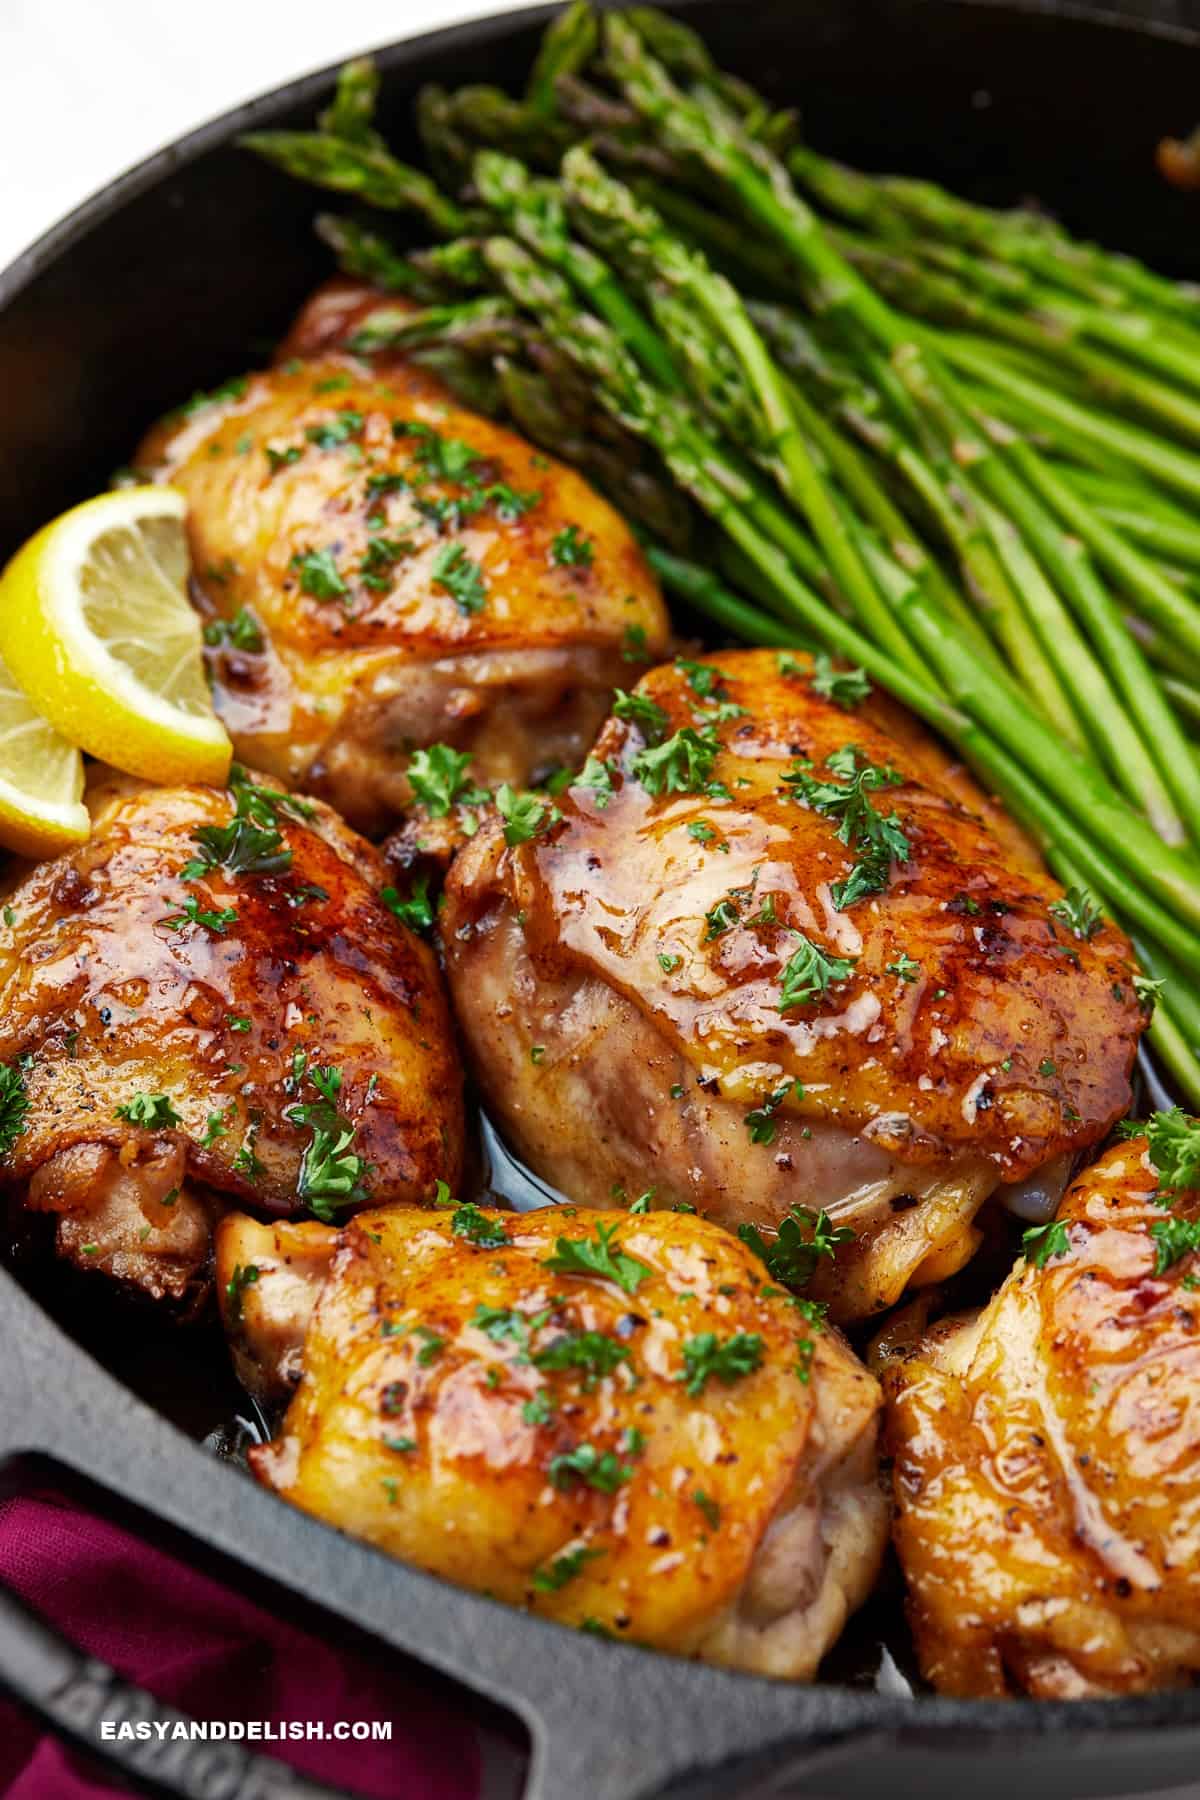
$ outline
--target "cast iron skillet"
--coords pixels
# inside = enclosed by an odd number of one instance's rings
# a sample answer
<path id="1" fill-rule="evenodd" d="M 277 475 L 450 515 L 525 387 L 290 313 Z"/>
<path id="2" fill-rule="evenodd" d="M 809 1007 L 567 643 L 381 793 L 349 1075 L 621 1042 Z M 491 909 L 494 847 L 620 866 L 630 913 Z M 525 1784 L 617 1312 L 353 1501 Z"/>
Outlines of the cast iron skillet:
<path id="1" fill-rule="evenodd" d="M 1200 1692 L 1098 1704 L 968 1703 L 828 1685 L 801 1687 L 749 1678 L 567 1632 L 422 1575 L 291 1510 L 213 1456 L 93 1358 L 12 1275 L 0 1269 L 5 1374 L 0 1387 L 0 1459 L 77 1472 L 186 1535 L 192 1550 L 233 1559 L 512 1711 L 527 1725 L 534 1749 L 526 1800 L 744 1800 L 771 1795 L 886 1797 L 1008 1797 L 1018 1780 L 1029 1799 L 1109 1796 L 1195 1785 L 1200 1761 Z M 788 103 L 799 102 L 815 143 L 860 164 L 929 174 L 987 202 L 1039 195 L 1077 230 L 1133 251 L 1178 274 L 1200 279 L 1200 202 L 1169 192 L 1152 171 L 1155 139 L 1190 129 L 1200 108 L 1200 0 L 1008 0 L 691 0 L 686 9 L 723 61 Z M 325 70 L 230 113 L 149 160 L 79 209 L 0 276 L 0 557 L 47 517 L 102 486 L 152 418 L 187 394 L 258 360 L 327 265 L 309 230 L 315 195 L 232 148 L 234 135 L 250 126 L 307 124 L 332 83 Z M 62 1732 L 156 1793 L 202 1797 L 329 1795 L 271 1760 L 202 1746 L 105 1743 L 99 1720 L 176 1716 L 55 1637 L 12 1597 L 0 1594 L 0 1679 Z M 385 126 L 401 145 L 411 138 L 410 101 L 423 81 L 519 83 L 550 7 L 459 27 L 382 51 Z"/>

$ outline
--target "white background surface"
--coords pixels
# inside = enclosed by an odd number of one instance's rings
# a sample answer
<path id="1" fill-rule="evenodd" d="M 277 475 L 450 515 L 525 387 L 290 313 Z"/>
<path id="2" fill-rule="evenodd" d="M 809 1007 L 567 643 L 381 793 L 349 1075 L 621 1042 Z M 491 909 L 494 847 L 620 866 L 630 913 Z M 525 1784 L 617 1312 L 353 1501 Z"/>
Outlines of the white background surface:
<path id="1" fill-rule="evenodd" d="M 0 0 L 0 268 L 83 198 L 144 156 L 225 108 L 291 78 L 372 46 L 469 17 L 515 9 L 524 0 L 291 0 L 203 0 L 190 8 L 159 0 Z"/>
<path id="2" fill-rule="evenodd" d="M 462 19 L 516 9 L 527 0 L 298 0 L 205 0 L 190 9 L 155 0 L 0 0 L 0 268 L 71 208 L 148 153 L 219 112 L 272 86 L 365 49 Z M 1196 1800 L 1198 1788 L 1155 1800 Z"/>

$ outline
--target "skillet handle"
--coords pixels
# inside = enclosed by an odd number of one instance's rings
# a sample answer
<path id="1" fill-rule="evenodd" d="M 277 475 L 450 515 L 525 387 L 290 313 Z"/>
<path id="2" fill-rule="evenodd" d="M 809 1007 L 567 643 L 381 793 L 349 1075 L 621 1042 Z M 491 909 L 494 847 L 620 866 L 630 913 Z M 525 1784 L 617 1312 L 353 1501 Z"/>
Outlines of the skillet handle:
<path id="1" fill-rule="evenodd" d="M 190 1725 L 189 1717 L 126 1681 L 108 1665 L 83 1654 L 36 1615 L 10 1590 L 0 1588 L 0 1686 L 39 1716 L 58 1735 L 142 1790 L 165 1800 L 210 1800 L 217 1792 L 231 1800 L 355 1800 L 346 1790 L 334 1789 L 306 1778 L 272 1757 L 253 1754 L 236 1742 L 171 1737 L 171 1727 Z M 151 1730 L 145 1738 L 102 1736 L 104 1723 L 165 1727 L 160 1735 Z"/>

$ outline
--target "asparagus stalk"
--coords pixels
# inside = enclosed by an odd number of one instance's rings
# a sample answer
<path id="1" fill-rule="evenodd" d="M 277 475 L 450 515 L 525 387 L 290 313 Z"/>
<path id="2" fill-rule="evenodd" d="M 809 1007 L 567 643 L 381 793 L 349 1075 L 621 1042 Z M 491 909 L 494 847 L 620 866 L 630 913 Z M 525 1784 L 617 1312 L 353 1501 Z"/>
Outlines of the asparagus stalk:
<path id="1" fill-rule="evenodd" d="M 804 646 L 804 635 L 796 626 L 782 621 L 759 609 L 724 585 L 707 569 L 657 544 L 644 545 L 647 559 L 665 587 L 732 635 L 752 644 L 791 648 Z"/>
<path id="2" fill-rule="evenodd" d="M 1097 399 L 1124 404 L 1200 444 L 1200 400 L 1122 363 L 1118 357 L 1085 345 L 1083 332 L 1070 314 L 1044 307 L 1035 315 L 1013 310 L 1011 303 L 998 304 L 900 254 L 894 247 L 877 245 L 840 231 L 831 237 L 855 267 L 895 304 L 925 320 L 1006 340 L 1039 356 L 1051 379 L 1060 384 L 1063 369 L 1073 370 Z"/>
<path id="3" fill-rule="evenodd" d="M 581 73 L 598 49 L 599 33 L 594 12 L 588 0 L 573 0 L 571 4 L 550 23 L 543 36 L 526 88 L 525 104 L 531 114 L 543 120 L 557 114 L 557 85 L 560 79 Z"/>
<path id="4" fill-rule="evenodd" d="M 926 595 L 911 611 L 925 651 L 949 690 L 951 702 L 840 618 L 800 579 L 775 546 L 765 541 L 742 505 L 735 471 L 729 467 L 719 444 L 694 430 L 678 397 L 660 394 L 646 383 L 614 334 L 596 319 L 580 314 L 565 283 L 556 283 L 512 240 L 493 240 L 486 249 L 489 261 L 515 302 L 528 308 L 596 380 L 599 396 L 631 430 L 651 439 L 678 481 L 787 598 L 797 617 L 832 649 L 867 668 L 886 687 L 985 769 L 999 792 L 1018 794 L 1023 810 L 1063 837 L 1102 887 L 1116 885 L 1125 895 L 1129 911 L 1167 945 L 1175 943 L 1183 960 L 1200 968 L 1200 871 L 1190 859 L 1164 845 L 1149 826 L 1118 797 L 1091 763 L 1069 751 L 1008 683 L 998 682 Z"/>
<path id="5" fill-rule="evenodd" d="M 376 136 L 351 139 L 328 132 L 261 131 L 245 134 L 237 140 L 241 146 L 257 153 L 289 175 L 321 187 L 353 196 L 378 209 L 417 212 L 438 236 L 456 237 L 468 234 L 479 219 L 445 195 L 425 173 L 395 159 Z"/>
<path id="6" fill-rule="evenodd" d="M 599 222 L 605 239 L 693 304 L 711 332 L 730 348 L 751 391 L 761 421 L 760 442 L 767 447 L 781 487 L 805 515 L 840 588 L 871 633 L 918 673 L 921 667 L 910 644 L 894 620 L 836 505 L 795 413 L 789 388 L 730 281 L 712 269 L 700 253 L 689 251 L 625 185 L 609 177 L 585 148 L 576 147 L 562 159 L 563 187 L 572 206 L 585 221 Z"/>

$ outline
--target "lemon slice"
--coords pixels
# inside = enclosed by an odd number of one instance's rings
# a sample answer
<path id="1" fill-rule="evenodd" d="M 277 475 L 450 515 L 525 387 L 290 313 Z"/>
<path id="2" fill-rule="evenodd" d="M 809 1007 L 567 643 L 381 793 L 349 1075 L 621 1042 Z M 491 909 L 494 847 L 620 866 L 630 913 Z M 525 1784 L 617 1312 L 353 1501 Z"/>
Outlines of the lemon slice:
<path id="1" fill-rule="evenodd" d="M 231 758 L 230 740 L 214 713 L 204 673 L 200 621 L 187 600 L 188 554 L 184 495 L 167 487 L 145 486 L 103 494 L 61 515 L 25 544 L 0 577 L 0 655 L 32 704 L 69 742 L 118 769 L 157 782 L 224 782 Z"/>
<path id="2" fill-rule="evenodd" d="M 85 784 L 81 753 L 38 714 L 0 662 L 0 844 L 25 856 L 49 856 L 87 840 L 91 820 L 81 798 Z"/>

